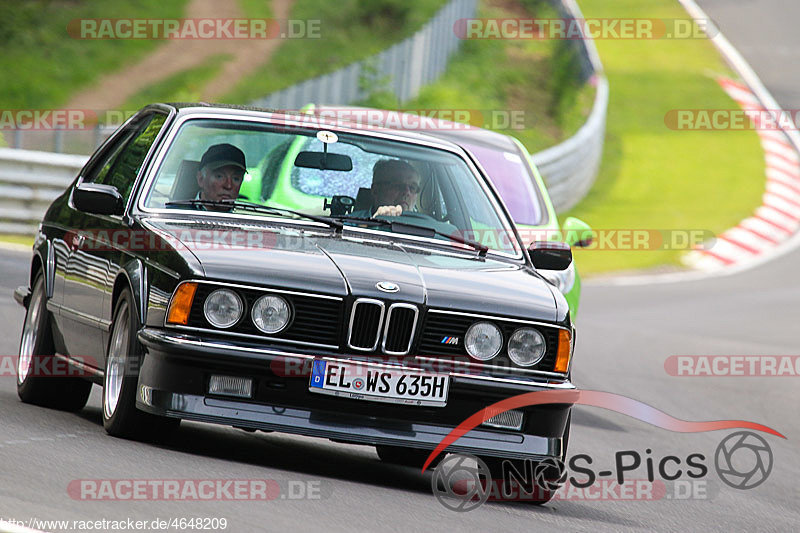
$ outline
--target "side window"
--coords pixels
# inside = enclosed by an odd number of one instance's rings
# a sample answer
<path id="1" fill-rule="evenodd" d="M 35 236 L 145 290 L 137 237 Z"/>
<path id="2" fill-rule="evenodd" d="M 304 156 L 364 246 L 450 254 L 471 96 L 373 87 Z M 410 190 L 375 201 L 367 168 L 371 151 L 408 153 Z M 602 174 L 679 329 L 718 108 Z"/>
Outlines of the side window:
<path id="1" fill-rule="evenodd" d="M 160 114 L 154 114 L 147 117 L 131 128 L 131 132 L 123 137 L 119 143 L 110 149 L 108 158 L 101 162 L 95 167 L 96 173 L 92 176 L 87 177 L 89 181 L 113 186 L 117 188 L 125 201 L 127 201 L 138 173 L 148 152 L 167 117 Z"/>
<path id="2" fill-rule="evenodd" d="M 127 144 L 131 138 L 136 133 L 135 129 L 128 129 L 128 131 L 124 132 L 105 152 L 84 175 L 84 182 L 91 183 L 104 183 L 103 180 L 115 163 L 122 150 Z"/>

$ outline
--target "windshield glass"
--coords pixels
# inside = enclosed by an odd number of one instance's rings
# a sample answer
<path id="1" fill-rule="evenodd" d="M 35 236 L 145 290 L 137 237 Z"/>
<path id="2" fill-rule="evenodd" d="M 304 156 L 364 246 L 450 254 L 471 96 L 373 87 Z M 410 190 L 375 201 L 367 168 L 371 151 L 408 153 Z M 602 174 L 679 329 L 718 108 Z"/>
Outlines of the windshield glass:
<path id="1" fill-rule="evenodd" d="M 193 119 L 183 124 L 172 142 L 144 199 L 145 207 L 155 209 L 195 209 L 209 211 L 209 215 L 219 212 L 219 208 L 206 208 L 199 202 L 187 204 L 187 200 L 229 201 L 238 200 L 320 216 L 339 216 L 346 225 L 366 226 L 380 231 L 393 231 L 390 225 L 373 225 L 360 219 L 381 217 L 476 241 L 493 250 L 512 253 L 517 251 L 513 233 L 464 159 L 447 151 L 366 136 L 230 120 Z M 235 212 L 240 208 L 233 207 L 222 211 Z M 263 216 L 276 216 L 266 210 Z"/>
<path id="2" fill-rule="evenodd" d="M 483 167 L 506 205 L 515 223 L 529 225 L 538 225 L 543 223 L 543 206 L 534 177 L 520 154 L 466 143 L 460 143 L 471 152 Z"/>

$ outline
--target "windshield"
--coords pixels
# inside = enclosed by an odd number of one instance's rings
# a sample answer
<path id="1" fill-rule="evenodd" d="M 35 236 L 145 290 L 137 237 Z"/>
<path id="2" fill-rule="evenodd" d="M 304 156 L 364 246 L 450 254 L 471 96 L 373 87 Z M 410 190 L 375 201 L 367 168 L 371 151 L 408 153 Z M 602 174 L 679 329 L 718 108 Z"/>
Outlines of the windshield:
<path id="1" fill-rule="evenodd" d="M 492 250 L 513 253 L 517 251 L 516 241 L 504 218 L 464 159 L 447 151 L 363 135 L 326 132 L 307 128 L 281 127 L 234 120 L 195 119 L 186 121 L 179 129 L 144 197 L 144 206 L 153 209 L 195 209 L 207 211 L 210 216 L 220 212 L 219 207 L 211 208 L 203 202 L 240 200 L 310 215 L 338 217 L 345 225 L 367 227 L 382 231 L 393 231 L 392 225 L 380 224 L 370 225 L 368 218 L 378 217 L 424 227 L 438 233 L 477 241 Z M 275 216 L 276 212 L 264 210 L 262 216 Z M 233 212 L 241 208 L 233 206 L 222 211 Z M 246 214 L 259 214 L 251 209 Z"/>
<path id="2" fill-rule="evenodd" d="M 539 225 L 543 223 L 543 205 L 534 177 L 520 154 L 462 142 L 461 144 L 471 152 L 483 167 L 506 205 L 515 223 L 529 225 Z"/>

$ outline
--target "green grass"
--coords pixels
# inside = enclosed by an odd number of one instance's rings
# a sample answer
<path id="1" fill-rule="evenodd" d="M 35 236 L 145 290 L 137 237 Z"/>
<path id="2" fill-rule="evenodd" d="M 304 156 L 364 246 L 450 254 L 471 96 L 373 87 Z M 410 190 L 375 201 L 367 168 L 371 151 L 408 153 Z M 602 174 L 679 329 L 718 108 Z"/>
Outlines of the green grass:
<path id="1" fill-rule="evenodd" d="M 461 48 L 448 65 L 447 71 L 440 80 L 422 89 L 418 97 L 400 107 L 407 109 L 457 109 L 480 110 L 485 121 L 472 124 L 515 136 L 532 152 L 549 147 L 567 138 L 584 123 L 592 106 L 595 90 L 591 85 L 579 83 L 569 41 L 469 39 L 463 41 Z M 559 15 L 546 3 L 538 0 L 524 4 L 506 1 L 505 8 L 487 6 L 486 2 L 481 3 L 478 18 L 509 18 L 521 15 L 540 18 L 554 18 Z M 387 93 L 379 93 L 361 103 L 372 107 L 397 108 L 399 103 Z M 522 117 L 521 127 L 510 127 L 505 123 L 489 120 L 493 111 L 502 115 Z"/>
<path id="2" fill-rule="evenodd" d="M 34 242 L 34 236 L 27 236 L 11 234 L 0 234 L 0 242 L 7 243 L 24 245 L 27 246 L 32 247 Z"/>
<path id="3" fill-rule="evenodd" d="M 376 0 L 369 2 L 358 0 L 343 0 L 335 2 L 320 2 L 316 0 L 295 0 L 291 12 L 291 18 L 309 21 L 319 21 L 319 38 L 300 38 L 284 40 L 266 64 L 253 74 L 240 81 L 234 89 L 219 100 L 230 103 L 245 104 L 296 83 L 330 72 L 381 51 L 417 31 L 440 8 L 445 4 L 447 0 Z"/>
<path id="4" fill-rule="evenodd" d="M 201 65 L 177 73 L 155 84 L 151 85 L 140 91 L 127 100 L 120 109 L 128 111 L 133 111 L 153 102 L 191 102 L 200 100 L 201 92 L 205 84 L 216 76 L 220 71 L 224 62 L 231 57 L 227 54 L 219 54 L 209 58 Z"/>
<path id="5" fill-rule="evenodd" d="M 709 40 L 596 40 L 610 82 L 610 97 L 605 151 L 600 173 L 591 191 L 579 205 L 559 217 L 574 216 L 584 219 L 595 229 L 702 229 L 718 234 L 752 213 L 760 203 L 765 182 L 763 153 L 754 131 L 672 131 L 665 126 L 664 117 L 669 110 L 706 108 L 735 109 L 738 105 L 723 92 L 715 77 L 732 75 Z M 576 262 L 585 274 L 619 270 L 642 269 L 678 264 L 683 250 L 641 251 L 575 250 Z M 581 0 L 580 4 L 585 17 L 686 18 L 686 14 L 674 0 Z"/>
<path id="6" fill-rule="evenodd" d="M 244 16 L 248 18 L 272 18 L 274 15 L 271 6 L 271 0 L 237 0 L 240 9 Z"/>
<path id="7" fill-rule="evenodd" d="M 60 1 L 50 0 L 26 0 L 7 7 L 0 18 L 0 40 L 3 52 L 0 56 L 0 101 L 5 109 L 49 109 L 64 105 L 75 92 L 89 86 L 104 74 L 122 69 L 145 55 L 164 42 L 144 39 L 92 40 L 71 38 L 66 29 L 70 21 L 87 18 L 178 18 L 183 16 L 187 0 L 166 1 L 160 0 L 122 0 L 111 2 L 104 0 Z"/>

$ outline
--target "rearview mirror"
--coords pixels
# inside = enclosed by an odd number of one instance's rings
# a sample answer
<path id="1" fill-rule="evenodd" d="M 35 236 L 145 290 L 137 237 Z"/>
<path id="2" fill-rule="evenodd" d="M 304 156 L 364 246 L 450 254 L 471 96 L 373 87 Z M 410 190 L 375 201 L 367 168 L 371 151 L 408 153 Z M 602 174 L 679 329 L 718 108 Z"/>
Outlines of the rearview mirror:
<path id="1" fill-rule="evenodd" d="M 324 152 L 300 151 L 294 162 L 295 166 L 307 168 L 312 168 L 320 170 L 349 171 L 353 169 L 352 159 L 346 155 L 328 153 Z"/>
<path id="2" fill-rule="evenodd" d="M 568 268 L 572 261 L 572 255 L 570 246 L 563 242 L 553 241 L 534 241 L 528 249 L 533 264 L 536 269 L 555 270 L 564 270 Z"/>
<path id="3" fill-rule="evenodd" d="M 562 229 L 562 233 L 564 237 L 564 241 L 570 246 L 579 247 L 586 247 L 592 244 L 593 238 L 593 232 L 591 228 L 586 222 L 574 217 L 568 217 L 564 222 Z"/>
<path id="4" fill-rule="evenodd" d="M 123 199 L 116 187 L 110 185 L 89 183 L 81 183 L 73 190 L 72 199 L 74 206 L 79 210 L 88 213 L 104 215 L 121 215 L 123 212 Z"/>

